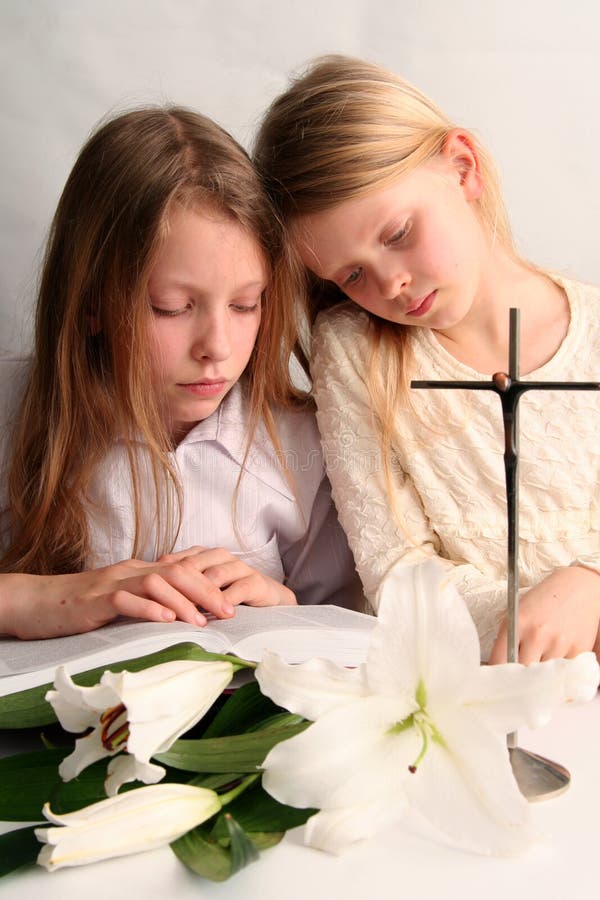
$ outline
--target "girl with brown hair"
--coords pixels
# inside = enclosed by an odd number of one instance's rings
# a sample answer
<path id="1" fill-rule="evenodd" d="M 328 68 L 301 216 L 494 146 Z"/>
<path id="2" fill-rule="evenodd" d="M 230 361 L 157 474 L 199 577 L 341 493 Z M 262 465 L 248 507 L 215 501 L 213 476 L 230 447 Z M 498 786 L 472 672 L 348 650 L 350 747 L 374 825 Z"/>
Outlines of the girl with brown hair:
<path id="1" fill-rule="evenodd" d="M 35 348 L 31 359 L 0 358 L 0 419 L 4 423 L 0 579 L 0 632 L 30 639 L 91 630 L 118 615 L 206 624 L 205 611 L 223 617 L 234 615 L 235 604 L 269 605 L 334 600 L 353 582 L 353 562 L 330 500 L 314 418 L 305 395 L 290 378 L 290 357 L 298 348 L 296 322 L 281 257 L 281 236 L 254 169 L 242 148 L 215 123 L 189 110 L 171 107 L 142 109 L 120 115 L 100 127 L 84 146 L 67 181 L 53 221 L 44 262 L 37 307 Z"/>

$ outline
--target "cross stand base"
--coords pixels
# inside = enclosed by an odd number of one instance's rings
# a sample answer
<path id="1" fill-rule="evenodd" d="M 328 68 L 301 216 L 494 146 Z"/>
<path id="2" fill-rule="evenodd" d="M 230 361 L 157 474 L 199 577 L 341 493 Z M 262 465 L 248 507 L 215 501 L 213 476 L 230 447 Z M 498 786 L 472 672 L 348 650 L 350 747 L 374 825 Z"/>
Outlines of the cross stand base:
<path id="1" fill-rule="evenodd" d="M 531 802 L 551 799 L 565 792 L 569 786 L 571 778 L 568 770 L 561 765 L 520 747 L 510 747 L 509 752 L 510 760 L 514 776 L 520 791 L 527 800 Z"/>

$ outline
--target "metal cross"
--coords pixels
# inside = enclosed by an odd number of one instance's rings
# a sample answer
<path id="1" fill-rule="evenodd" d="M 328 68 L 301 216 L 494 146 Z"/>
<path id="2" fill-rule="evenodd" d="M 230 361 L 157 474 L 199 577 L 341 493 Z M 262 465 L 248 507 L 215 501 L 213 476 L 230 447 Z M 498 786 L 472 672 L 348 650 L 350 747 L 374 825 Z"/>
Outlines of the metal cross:
<path id="1" fill-rule="evenodd" d="M 600 390 L 600 382 L 555 382 L 521 381 L 519 369 L 520 350 L 519 343 L 519 309 L 511 308 L 509 330 L 509 371 L 495 373 L 490 381 L 412 381 L 410 387 L 420 389 L 448 389 L 491 390 L 499 396 L 502 407 L 505 443 L 504 460 L 507 502 L 508 539 L 507 554 L 507 657 L 509 662 L 518 662 L 518 539 L 518 474 L 519 452 L 518 404 L 522 394 L 530 390 Z M 508 735 L 508 745 L 511 751 L 511 758 L 520 789 L 531 800 L 558 793 L 568 785 L 569 775 L 563 767 L 516 747 L 516 734 Z M 550 775 L 546 770 L 548 765 L 553 769 Z"/>

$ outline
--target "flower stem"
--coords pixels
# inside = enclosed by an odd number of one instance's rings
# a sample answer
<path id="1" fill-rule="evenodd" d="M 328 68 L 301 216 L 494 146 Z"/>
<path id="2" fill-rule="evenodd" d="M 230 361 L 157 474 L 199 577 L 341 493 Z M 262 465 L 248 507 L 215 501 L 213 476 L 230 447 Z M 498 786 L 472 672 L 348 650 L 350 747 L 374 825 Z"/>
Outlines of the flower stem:
<path id="1" fill-rule="evenodd" d="M 230 803 L 260 777 L 261 773 L 259 772 L 251 775 L 243 779 L 235 788 L 224 794 L 218 796 L 222 806 L 224 806 Z"/>
<path id="2" fill-rule="evenodd" d="M 258 667 L 258 663 L 249 661 L 241 658 L 227 655 L 222 657 L 231 663 L 234 672 L 235 672 L 241 669 L 250 669 L 254 670 Z"/>

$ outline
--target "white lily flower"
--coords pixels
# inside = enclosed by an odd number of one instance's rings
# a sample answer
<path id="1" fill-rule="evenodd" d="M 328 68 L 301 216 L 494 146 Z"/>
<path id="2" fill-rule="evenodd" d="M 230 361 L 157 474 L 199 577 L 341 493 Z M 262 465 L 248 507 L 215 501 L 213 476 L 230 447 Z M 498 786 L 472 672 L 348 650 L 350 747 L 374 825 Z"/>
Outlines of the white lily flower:
<path id="1" fill-rule="evenodd" d="M 438 829 L 465 848 L 488 853 L 505 854 L 520 851 L 532 837 L 528 805 L 518 789 L 511 767 L 505 736 L 523 724 L 533 728 L 548 720 L 553 710 L 564 702 L 590 700 L 598 689 L 599 665 L 593 653 L 584 653 L 571 660 L 556 660 L 525 666 L 517 664 L 481 666 L 476 629 L 466 607 L 438 561 L 430 560 L 413 569 L 413 591 L 398 592 L 399 568 L 391 570 L 380 590 L 379 615 L 365 665 L 349 671 L 320 660 L 290 667 L 274 654 L 266 654 L 255 673 L 262 691 L 280 705 L 315 722 L 301 734 L 275 746 L 264 760 L 263 786 L 279 801 L 297 807 L 317 807 L 320 811 L 307 824 L 306 841 L 333 853 L 398 821 L 411 803 Z"/>
<path id="2" fill-rule="evenodd" d="M 56 689 L 46 694 L 62 726 L 68 731 L 79 732 L 92 728 L 90 733 L 76 741 L 74 752 L 62 761 L 58 771 L 65 782 L 73 779 L 85 768 L 99 759 L 125 752 L 109 762 L 105 789 L 109 796 L 115 795 L 124 782 L 139 780 L 147 784 L 157 783 L 165 774 L 164 768 L 149 761 L 153 755 L 167 750 L 179 736 L 199 721 L 230 681 L 233 674 L 232 664 L 226 661 L 208 661 L 178 660 L 157 665 L 138 672 L 105 672 L 97 685 L 90 687 L 77 686 L 62 666 L 57 671 L 54 684 Z"/>
<path id="3" fill-rule="evenodd" d="M 211 817 L 222 808 L 217 793 L 207 789 L 181 784 L 163 784 L 131 790 L 116 797 L 106 799 L 74 812 L 62 815 L 52 813 L 47 803 L 43 808 L 44 816 L 52 823 L 61 827 L 36 828 L 35 832 L 37 839 L 45 844 L 36 861 L 50 871 L 63 867 L 82 865 L 110 858 L 151 850 L 171 842 Z"/>

